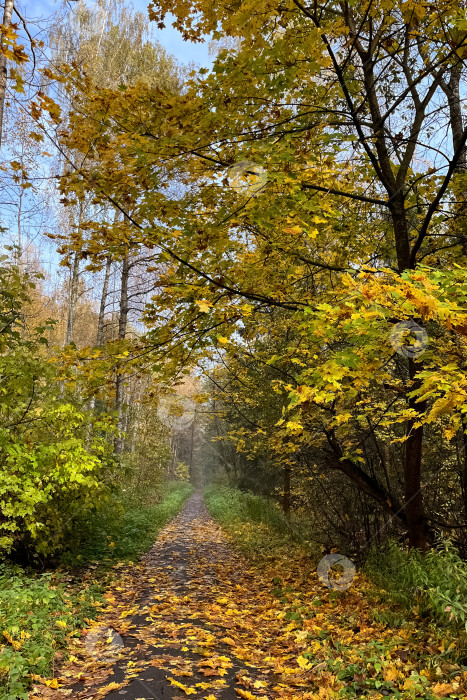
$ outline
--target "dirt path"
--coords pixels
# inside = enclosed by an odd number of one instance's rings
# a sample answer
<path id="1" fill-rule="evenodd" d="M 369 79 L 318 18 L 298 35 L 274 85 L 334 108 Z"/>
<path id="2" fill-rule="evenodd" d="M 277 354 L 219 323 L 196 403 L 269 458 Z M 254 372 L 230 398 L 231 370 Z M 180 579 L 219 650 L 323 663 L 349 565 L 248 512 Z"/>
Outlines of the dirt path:
<path id="1" fill-rule="evenodd" d="M 161 533 L 156 543 L 138 566 L 129 571 L 122 570 L 121 582 L 106 596 L 109 603 L 97 626 L 72 651 L 71 661 L 59 671 L 59 689 L 36 687 L 35 697 L 57 697 L 90 698 L 168 700 L 188 697 L 227 700 L 242 697 L 270 698 L 271 653 L 275 600 L 251 597 L 254 574 L 246 561 L 232 550 L 221 530 L 209 516 L 200 493 L 195 493 L 187 502 L 182 511 Z"/>

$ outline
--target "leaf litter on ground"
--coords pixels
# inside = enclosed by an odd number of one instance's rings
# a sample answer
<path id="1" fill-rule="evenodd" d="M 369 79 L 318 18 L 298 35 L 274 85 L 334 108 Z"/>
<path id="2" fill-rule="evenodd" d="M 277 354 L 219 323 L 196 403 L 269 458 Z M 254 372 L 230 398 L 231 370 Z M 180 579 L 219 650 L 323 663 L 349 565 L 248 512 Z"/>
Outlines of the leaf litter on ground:
<path id="1" fill-rule="evenodd" d="M 193 495 L 177 518 L 164 528 L 152 550 L 136 565 L 119 565 L 118 574 L 105 595 L 107 603 L 97 623 L 116 632 L 124 640 L 117 663 L 111 665 L 101 656 L 87 654 L 85 641 L 88 630 L 71 645 L 69 659 L 61 665 L 53 679 L 37 679 L 30 698 L 120 698 L 125 687 L 130 697 L 149 698 L 153 681 L 179 692 L 171 697 L 210 700 L 241 698 L 248 700 L 327 700 L 333 698 L 424 698 L 428 699 L 455 698 L 467 700 L 467 668 L 455 660 L 459 642 L 451 633 L 407 615 L 397 627 L 375 620 L 375 611 L 390 606 L 383 594 L 359 574 L 346 592 L 331 591 L 320 582 L 310 559 L 298 546 L 270 553 L 255 563 L 241 555 L 234 545 L 250 525 L 244 524 L 225 533 L 209 516 L 199 493 Z M 148 690 L 134 690 L 138 682 Z"/>

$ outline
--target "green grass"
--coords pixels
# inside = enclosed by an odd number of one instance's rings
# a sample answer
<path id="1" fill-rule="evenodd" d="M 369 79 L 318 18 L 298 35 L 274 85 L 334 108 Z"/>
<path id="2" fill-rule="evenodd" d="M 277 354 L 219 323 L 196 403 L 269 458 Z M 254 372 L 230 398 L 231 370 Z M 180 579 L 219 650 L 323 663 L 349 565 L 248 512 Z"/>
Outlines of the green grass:
<path id="1" fill-rule="evenodd" d="M 158 489 L 154 496 L 154 503 L 141 503 L 139 496 L 131 492 L 124 492 L 120 495 L 116 495 L 107 505 L 105 509 L 85 518 L 77 524 L 75 529 L 79 532 L 79 539 L 71 543 L 70 549 L 62 555 L 62 563 L 68 566 L 77 566 L 93 561 L 110 564 L 116 560 L 128 560 L 135 559 L 151 547 L 160 529 L 178 513 L 186 500 L 193 491 L 193 487 L 185 482 L 169 482 Z"/>
<path id="2" fill-rule="evenodd" d="M 293 523 L 291 528 L 280 509 L 274 502 L 261 496 L 224 486 L 212 485 L 205 490 L 205 499 L 207 507 L 212 517 L 220 523 L 223 527 L 233 538 L 238 547 L 253 560 L 271 559 L 282 551 L 290 549 L 291 545 L 308 553 L 313 552 L 314 547 L 301 533 L 297 533 L 297 524 Z"/>
<path id="3" fill-rule="evenodd" d="M 439 541 L 437 546 L 424 555 L 419 550 L 403 550 L 394 542 L 389 542 L 385 549 L 372 551 L 365 565 L 365 572 L 371 580 L 386 591 L 391 600 L 396 601 L 403 609 L 414 610 L 423 617 L 429 618 L 435 622 L 465 632 L 467 628 L 467 562 L 462 560 L 454 546 L 448 541 Z"/>
<path id="4" fill-rule="evenodd" d="M 259 523 L 263 523 L 280 532 L 286 534 L 288 529 L 283 516 L 278 507 L 268 499 L 248 492 L 243 492 L 237 489 L 224 486 L 210 485 L 205 492 L 205 499 L 212 516 L 227 525 L 238 520 L 249 520 Z"/>
<path id="5" fill-rule="evenodd" d="M 88 619 L 94 619 L 98 615 L 111 565 L 118 561 L 136 559 L 151 547 L 160 529 L 178 513 L 193 489 L 189 483 L 174 482 L 166 485 L 155 497 L 159 499 L 157 503 L 142 505 L 136 495 L 126 493 L 109 503 L 107 509 L 80 524 L 80 536 L 62 557 L 60 569 L 52 573 L 25 572 L 18 566 L 0 565 L 0 700 L 26 700 L 33 675 L 49 676 L 57 655 L 67 648 L 70 637 L 79 636 Z M 91 568 L 85 566 L 95 561 Z"/>

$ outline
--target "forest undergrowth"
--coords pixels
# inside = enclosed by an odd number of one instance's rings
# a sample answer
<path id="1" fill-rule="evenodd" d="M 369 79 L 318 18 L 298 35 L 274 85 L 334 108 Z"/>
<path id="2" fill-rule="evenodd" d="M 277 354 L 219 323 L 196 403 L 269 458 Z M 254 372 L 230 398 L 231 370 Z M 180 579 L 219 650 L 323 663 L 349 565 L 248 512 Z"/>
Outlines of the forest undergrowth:
<path id="1" fill-rule="evenodd" d="M 151 494 L 152 498 L 146 497 L 146 505 L 138 504 L 137 494 L 121 494 L 104 509 L 86 517 L 77 527 L 81 528 L 79 536 L 61 556 L 43 572 L 7 563 L 0 564 L 0 627 L 2 634 L 0 641 L 0 700 L 26 699 L 33 680 L 53 675 L 54 669 L 66 656 L 66 650 L 72 638 L 80 637 L 98 615 L 105 602 L 104 595 L 106 589 L 118 576 L 119 568 L 132 560 L 136 560 L 149 549 L 161 528 L 177 514 L 193 488 L 186 482 L 173 482 L 165 485 L 161 492 Z"/>
<path id="2" fill-rule="evenodd" d="M 323 586 L 316 596 L 316 566 L 324 553 L 305 540 L 299 542 L 287 525 L 278 507 L 270 500 L 223 486 L 210 486 L 206 493 L 206 502 L 211 515 L 219 521 L 235 545 L 249 556 L 272 583 L 273 594 L 282 602 L 284 617 L 305 643 L 301 662 L 305 669 L 330 673 L 336 695 L 319 693 L 315 697 L 378 697 L 389 696 L 399 698 L 463 698 L 467 696 L 467 650 L 466 619 L 467 565 L 447 540 L 425 555 L 413 550 L 405 551 L 391 541 L 383 550 L 372 549 L 348 590 L 340 592 Z M 341 571 L 336 567 L 336 581 Z"/>

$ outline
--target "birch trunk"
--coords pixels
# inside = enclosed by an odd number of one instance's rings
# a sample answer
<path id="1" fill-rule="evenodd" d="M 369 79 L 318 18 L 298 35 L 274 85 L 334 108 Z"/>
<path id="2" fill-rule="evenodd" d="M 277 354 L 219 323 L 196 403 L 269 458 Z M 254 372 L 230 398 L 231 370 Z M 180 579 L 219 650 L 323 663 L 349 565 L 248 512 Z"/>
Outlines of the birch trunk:
<path id="1" fill-rule="evenodd" d="M 70 285 L 69 300 L 67 324 L 65 339 L 65 345 L 69 345 L 73 341 L 75 316 L 79 290 L 79 273 L 80 251 L 76 251 L 74 255 L 70 276 Z"/>
<path id="2" fill-rule="evenodd" d="M 4 111 L 6 94 L 7 78 L 7 60 L 5 55 L 1 51 L 0 56 L 0 148 L 2 144 L 3 129 Z M 3 16 L 3 24 L 5 27 L 9 27 L 11 23 L 12 14 L 14 7 L 14 0 L 5 0 Z"/>

